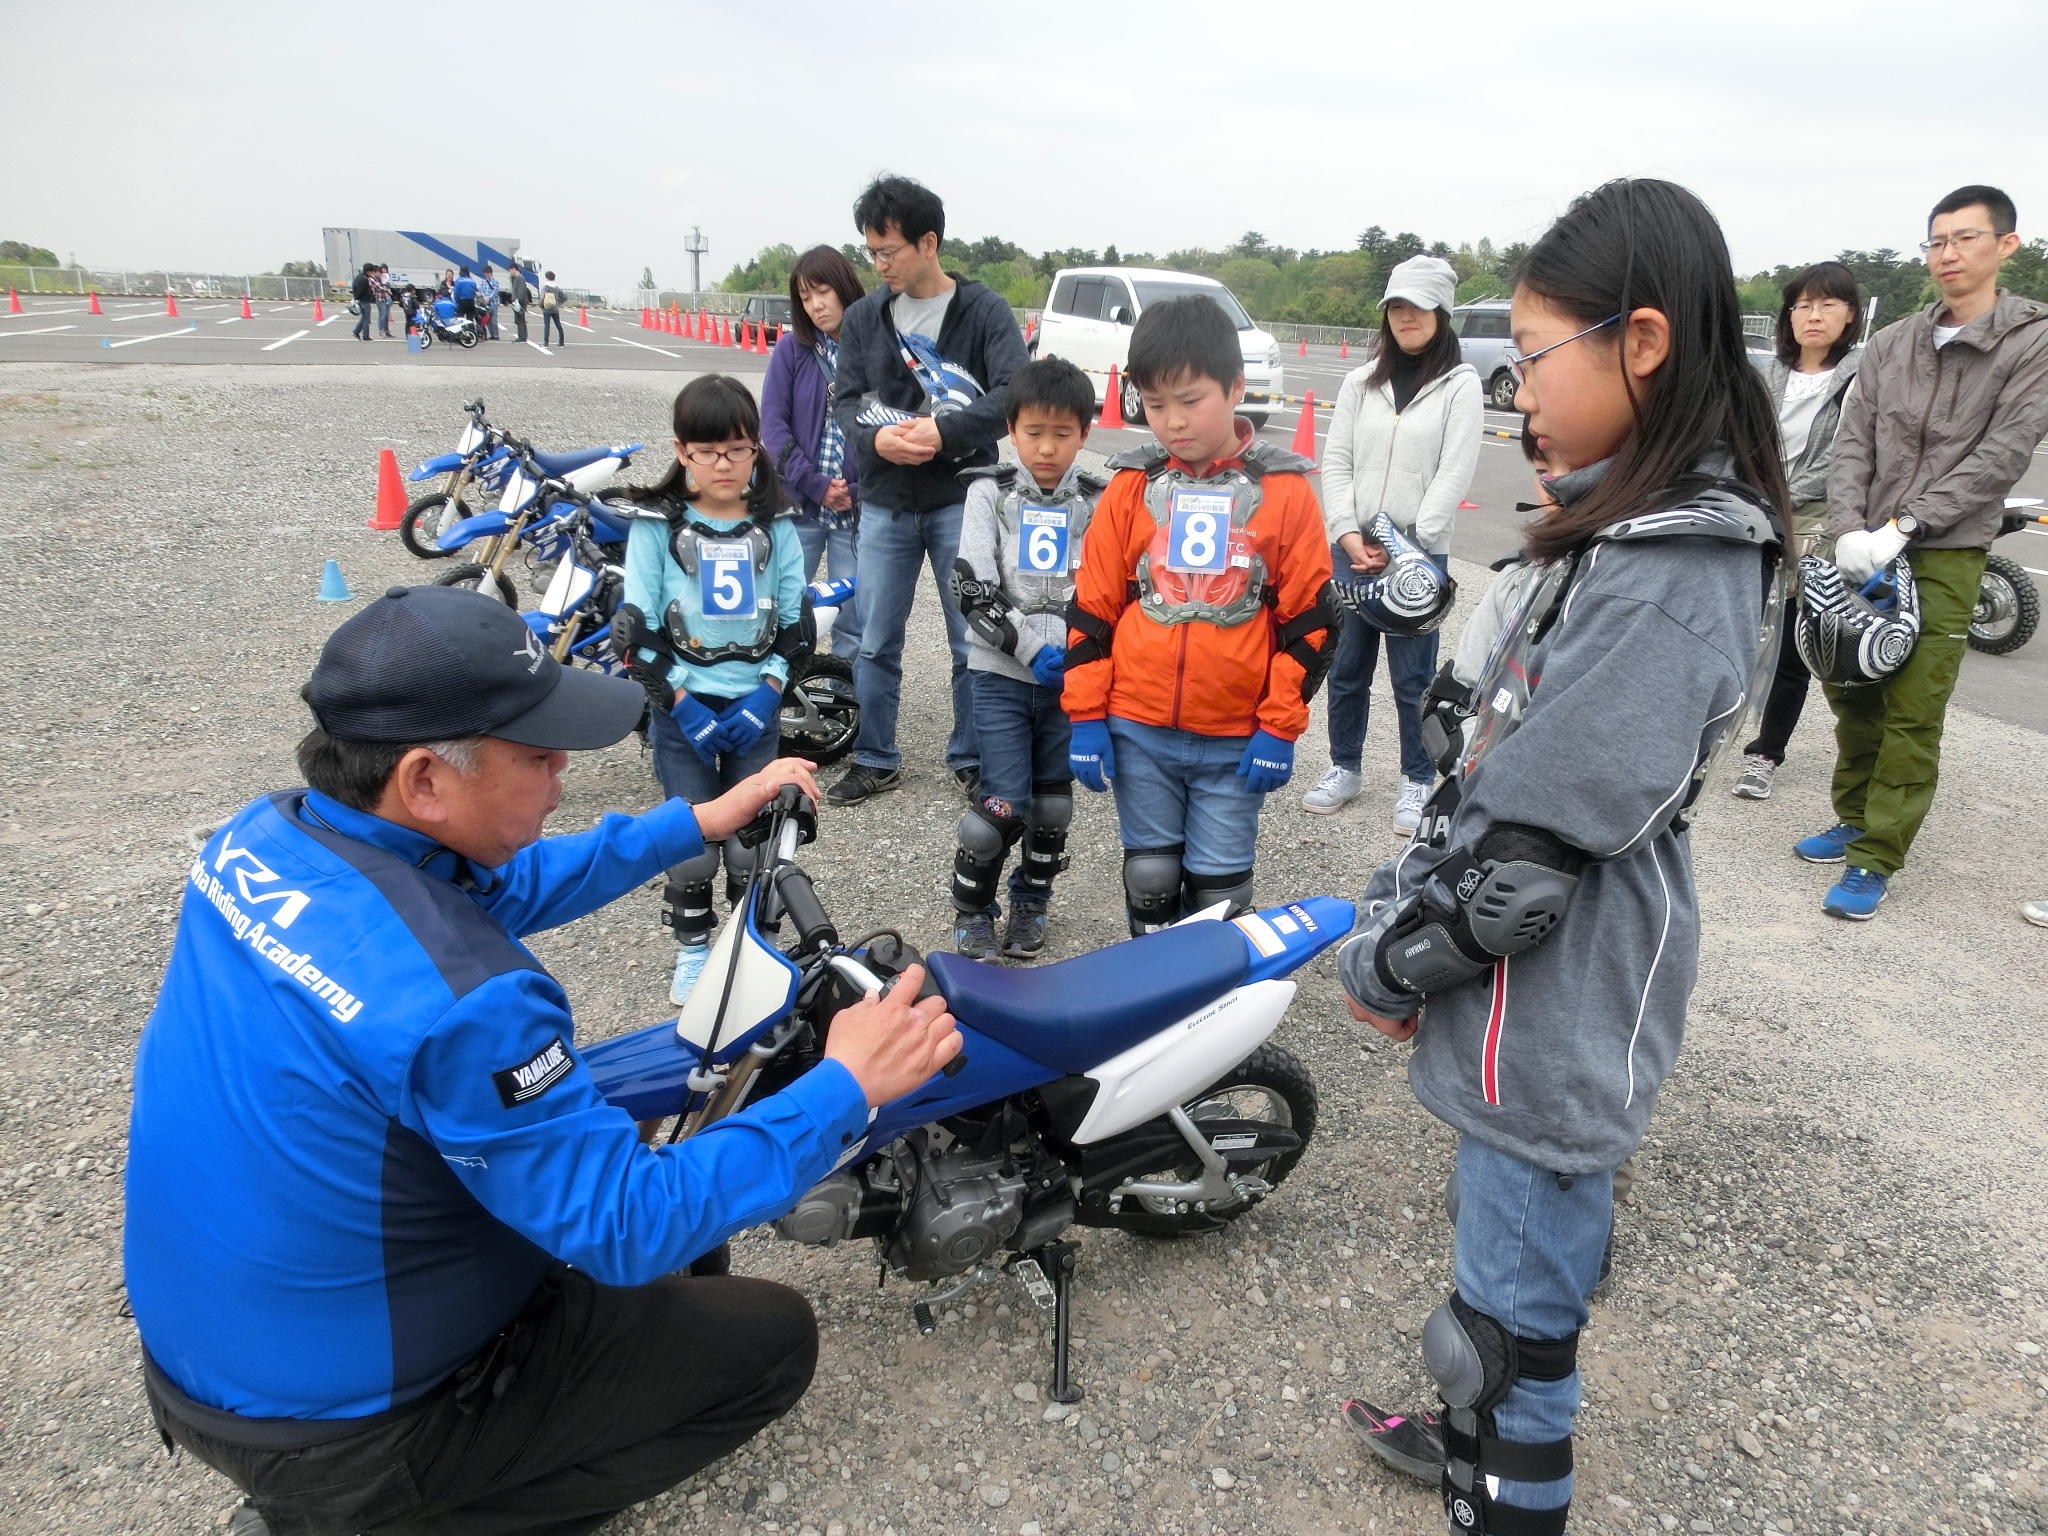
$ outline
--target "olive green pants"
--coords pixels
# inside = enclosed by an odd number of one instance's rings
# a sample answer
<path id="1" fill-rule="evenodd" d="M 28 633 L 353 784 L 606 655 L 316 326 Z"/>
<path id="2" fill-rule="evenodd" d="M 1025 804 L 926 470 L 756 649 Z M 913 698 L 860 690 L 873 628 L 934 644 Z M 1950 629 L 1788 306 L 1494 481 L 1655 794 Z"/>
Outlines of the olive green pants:
<path id="1" fill-rule="evenodd" d="M 1936 787 L 1946 707 L 1957 680 L 1986 557 L 1982 550 L 1938 549 L 1911 553 L 1922 609 L 1922 635 L 1904 667 L 1884 684 L 1850 688 L 1828 686 L 1825 692 L 1835 716 L 1838 754 L 1831 797 L 1838 821 L 1863 830 L 1846 851 L 1846 863 L 1889 876 L 1898 873 L 1932 802 Z"/>

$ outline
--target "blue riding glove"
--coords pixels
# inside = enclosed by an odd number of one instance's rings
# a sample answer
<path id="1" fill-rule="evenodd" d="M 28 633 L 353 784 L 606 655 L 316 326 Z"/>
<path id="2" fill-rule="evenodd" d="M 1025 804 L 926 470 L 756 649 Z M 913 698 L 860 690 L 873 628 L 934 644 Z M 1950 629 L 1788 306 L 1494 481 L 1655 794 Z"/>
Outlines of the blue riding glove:
<path id="1" fill-rule="evenodd" d="M 670 712 L 680 729 L 684 738 L 708 766 L 715 767 L 722 724 L 720 717 L 701 701 L 686 691 L 679 691 Z"/>
<path id="2" fill-rule="evenodd" d="M 1105 720 L 1085 720 L 1072 723 L 1069 756 L 1069 764 L 1074 775 L 1085 787 L 1096 792 L 1104 792 L 1115 775 L 1114 750 Z"/>
<path id="3" fill-rule="evenodd" d="M 721 750 L 736 755 L 744 754 L 755 745 L 771 725 L 779 723 L 780 692 L 773 684 L 764 681 L 752 692 L 728 706 L 718 717 L 720 725 L 717 741 Z"/>
<path id="4" fill-rule="evenodd" d="M 1295 745 L 1261 729 L 1251 737 L 1236 771 L 1245 782 L 1245 793 L 1260 794 L 1271 793 L 1287 784 L 1292 777 Z"/>
<path id="5" fill-rule="evenodd" d="M 1062 686 L 1066 660 L 1065 649 L 1052 645 L 1044 645 L 1034 656 L 1029 665 L 1035 682 L 1042 687 L 1055 688 Z"/>

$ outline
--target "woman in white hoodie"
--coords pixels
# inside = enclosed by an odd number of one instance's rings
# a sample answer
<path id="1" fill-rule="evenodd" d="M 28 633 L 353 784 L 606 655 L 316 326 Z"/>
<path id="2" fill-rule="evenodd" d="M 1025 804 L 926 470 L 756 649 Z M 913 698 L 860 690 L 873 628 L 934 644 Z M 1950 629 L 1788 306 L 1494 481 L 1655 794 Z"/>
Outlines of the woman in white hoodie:
<path id="1" fill-rule="evenodd" d="M 1455 514 L 1476 468 L 1482 419 L 1481 389 L 1475 370 L 1463 362 L 1452 322 L 1456 275 L 1449 262 L 1419 255 L 1393 269 L 1382 302 L 1383 328 L 1374 360 L 1348 374 L 1338 395 L 1321 471 L 1322 502 L 1335 571 L 1365 574 L 1386 561 L 1364 532 L 1381 511 L 1440 566 L 1447 565 Z M 1363 742 L 1382 632 L 1347 611 L 1327 687 L 1332 766 L 1303 797 L 1305 810 L 1333 814 L 1360 793 Z M 1438 664 L 1435 632 L 1418 636 L 1384 635 L 1399 725 L 1403 779 L 1393 825 L 1403 837 L 1414 831 L 1436 775 L 1420 737 L 1420 702 Z"/>

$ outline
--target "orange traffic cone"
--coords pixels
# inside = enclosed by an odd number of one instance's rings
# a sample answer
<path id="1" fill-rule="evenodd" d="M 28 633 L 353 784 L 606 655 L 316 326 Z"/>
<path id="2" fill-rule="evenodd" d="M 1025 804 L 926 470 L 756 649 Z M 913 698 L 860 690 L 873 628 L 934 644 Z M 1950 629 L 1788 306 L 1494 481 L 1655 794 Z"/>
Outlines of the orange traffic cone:
<path id="1" fill-rule="evenodd" d="M 1314 462 L 1315 458 L 1315 397 L 1312 391 L 1305 396 L 1300 418 L 1292 444 L 1293 453 Z"/>
<path id="2" fill-rule="evenodd" d="M 766 341 L 766 333 L 765 322 L 757 325 L 753 328 L 753 345 L 751 350 L 757 355 L 765 355 L 769 351 Z"/>
<path id="3" fill-rule="evenodd" d="M 404 486 L 393 450 L 386 448 L 379 450 L 378 483 L 375 511 L 366 526 L 377 531 L 390 531 L 398 528 L 408 504 Z"/>
<path id="4" fill-rule="evenodd" d="M 1104 430 L 1122 430 L 1127 426 L 1121 409 L 1121 387 L 1119 374 L 1116 364 L 1111 365 L 1098 423 Z"/>
<path id="5" fill-rule="evenodd" d="M 179 312 L 174 294 L 167 291 L 165 315 L 169 317 L 179 317 Z"/>
<path id="6" fill-rule="evenodd" d="M 24 312 L 23 307 L 20 303 L 17 291 L 11 286 L 8 291 L 9 297 L 8 310 L 9 314 L 19 314 Z"/>
<path id="7" fill-rule="evenodd" d="M 1339 359 L 1348 359 L 1349 356 L 1348 339 L 1340 342 Z"/>
<path id="8" fill-rule="evenodd" d="M 1297 355 L 1303 357 L 1307 357 L 1307 345 L 1304 337 L 1299 341 Z"/>
<path id="9" fill-rule="evenodd" d="M 97 315 L 104 314 L 96 290 L 90 292 L 88 309 L 90 313 Z"/>
<path id="10" fill-rule="evenodd" d="M 321 324 L 325 322 L 324 308 L 321 300 L 317 298 L 313 302 L 312 320 L 316 324 Z"/>
<path id="11" fill-rule="evenodd" d="M 643 306 L 641 314 L 640 328 L 645 330 L 650 328 L 651 311 L 649 307 Z"/>
<path id="12" fill-rule="evenodd" d="M 1478 503 L 1466 499 L 1461 499 L 1456 509 L 1461 511 L 1480 510 Z"/>
<path id="13" fill-rule="evenodd" d="M 1024 338 L 1027 344 L 1032 341 L 1035 336 L 1037 325 L 1036 317 L 1028 318 L 1024 334 Z"/>
<path id="14" fill-rule="evenodd" d="M 240 318 L 254 318 L 249 295 L 245 294 L 241 300 L 241 307 Z"/>
<path id="15" fill-rule="evenodd" d="M 702 342 L 709 343 L 713 340 L 713 324 L 708 310 L 699 309 L 697 339 Z"/>

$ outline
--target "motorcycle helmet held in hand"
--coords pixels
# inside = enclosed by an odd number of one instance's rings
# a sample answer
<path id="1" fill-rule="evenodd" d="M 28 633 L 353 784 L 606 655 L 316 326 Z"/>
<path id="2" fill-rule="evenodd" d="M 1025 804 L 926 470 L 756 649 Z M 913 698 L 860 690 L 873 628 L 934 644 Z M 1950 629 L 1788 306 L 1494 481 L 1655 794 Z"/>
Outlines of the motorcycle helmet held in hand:
<path id="1" fill-rule="evenodd" d="M 1911 655 L 1922 629 L 1921 607 L 1913 572 L 1906 558 L 1900 557 L 1875 574 L 1861 590 L 1852 588 L 1837 566 L 1813 554 L 1799 561 L 1800 590 L 1794 637 L 1800 657 L 1816 678 L 1844 687 L 1881 683 L 1897 672 Z"/>
<path id="2" fill-rule="evenodd" d="M 1421 635 L 1437 628 L 1452 608 L 1457 583 L 1397 529 L 1384 512 L 1377 515 L 1364 535 L 1387 551 L 1389 562 L 1378 574 L 1360 578 L 1355 573 L 1339 574 L 1333 582 L 1336 596 L 1343 605 L 1375 627 L 1390 634 Z"/>

